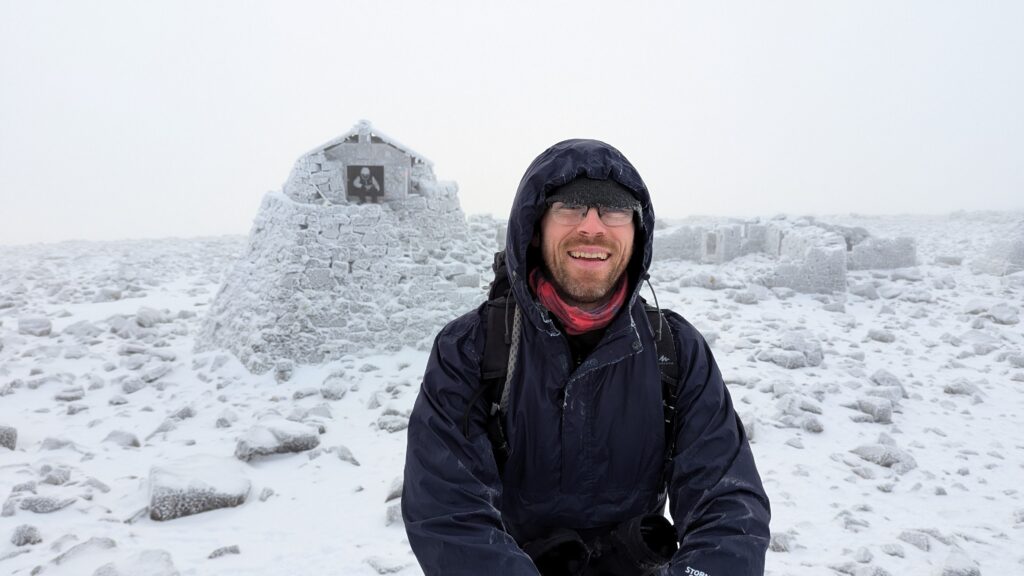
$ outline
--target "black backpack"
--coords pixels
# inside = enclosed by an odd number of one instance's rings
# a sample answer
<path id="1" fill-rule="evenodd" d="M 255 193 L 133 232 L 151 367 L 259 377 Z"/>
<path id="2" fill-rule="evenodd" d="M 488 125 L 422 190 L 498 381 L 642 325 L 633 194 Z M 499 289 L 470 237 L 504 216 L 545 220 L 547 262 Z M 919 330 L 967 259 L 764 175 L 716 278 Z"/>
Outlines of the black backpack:
<path id="1" fill-rule="evenodd" d="M 490 286 L 486 310 L 486 332 L 483 357 L 481 364 L 481 385 L 474 394 L 467 406 L 463 421 L 463 433 L 468 439 L 470 412 L 482 396 L 486 398 L 488 408 L 487 433 L 491 443 L 499 474 L 503 473 L 509 454 L 509 448 L 504 428 L 507 398 L 504 398 L 512 346 L 512 327 L 516 304 L 507 275 L 503 250 L 495 253 L 492 266 L 495 276 Z M 665 325 L 660 309 L 643 303 L 651 327 L 658 326 L 655 332 L 658 361 L 661 378 L 666 447 L 663 481 L 667 481 L 675 449 L 675 433 L 677 388 L 680 378 L 678 360 L 671 329 Z"/>

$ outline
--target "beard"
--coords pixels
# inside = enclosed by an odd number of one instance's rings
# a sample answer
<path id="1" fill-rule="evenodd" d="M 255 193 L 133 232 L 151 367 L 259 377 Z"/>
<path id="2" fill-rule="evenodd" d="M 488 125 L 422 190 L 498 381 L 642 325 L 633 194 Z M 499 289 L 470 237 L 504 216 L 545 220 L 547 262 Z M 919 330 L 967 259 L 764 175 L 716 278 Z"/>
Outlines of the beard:
<path id="1" fill-rule="evenodd" d="M 614 255 L 609 259 L 618 259 L 606 270 L 588 270 L 570 269 L 572 258 L 567 253 L 583 243 L 571 242 L 555 250 L 544 250 L 543 257 L 546 270 L 559 296 L 566 302 L 581 307 L 590 307 L 603 303 L 611 296 L 626 270 L 630 256 L 617 253 L 614 246 L 610 244 L 591 240 L 586 243 L 587 246 L 604 248 Z"/>

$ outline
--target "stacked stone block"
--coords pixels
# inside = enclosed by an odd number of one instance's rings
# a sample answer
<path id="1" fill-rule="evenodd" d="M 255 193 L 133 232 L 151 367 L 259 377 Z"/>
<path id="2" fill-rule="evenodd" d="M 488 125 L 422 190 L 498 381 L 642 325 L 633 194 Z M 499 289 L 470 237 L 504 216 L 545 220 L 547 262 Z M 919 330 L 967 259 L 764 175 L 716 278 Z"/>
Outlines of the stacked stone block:
<path id="1" fill-rule="evenodd" d="M 1001 276 L 1013 274 L 1024 270 L 1024 221 L 1016 226 L 1007 237 L 992 244 L 984 254 L 972 261 L 972 269 L 976 272 L 983 272 Z"/>
<path id="2" fill-rule="evenodd" d="M 729 261 L 741 255 L 742 241 L 742 225 L 724 225 L 718 226 L 704 234 L 704 241 L 702 261 L 709 263 L 721 263 Z"/>
<path id="3" fill-rule="evenodd" d="M 906 237 L 892 238 L 882 238 L 868 237 L 859 243 L 853 245 L 848 257 L 848 266 L 849 270 L 891 269 L 916 266 L 916 244 L 913 238 Z"/>
<path id="4" fill-rule="evenodd" d="M 694 261 L 699 261 L 703 258 L 706 230 L 702 227 L 682 226 L 668 233 L 658 235 L 653 248 L 653 260 L 661 260 L 677 258 Z"/>
<path id="5" fill-rule="evenodd" d="M 864 229 L 840 227 L 818 222 L 811 218 L 792 220 L 780 218 L 766 222 L 754 221 L 737 224 L 700 222 L 675 228 L 658 235 L 654 255 L 655 260 L 678 258 L 696 262 L 722 264 L 742 255 L 760 253 L 778 259 L 775 270 L 761 279 L 766 285 L 810 293 L 828 293 L 845 291 L 847 269 L 885 269 L 912 266 L 916 264 L 916 245 L 912 238 L 885 239 L 872 237 Z"/>
<path id="6" fill-rule="evenodd" d="M 793 227 L 788 233 L 782 236 L 780 247 L 780 262 L 771 276 L 765 280 L 769 286 L 789 288 L 799 292 L 810 293 L 828 293 L 845 291 L 847 267 L 845 241 L 841 235 L 813 226 Z"/>
<path id="7" fill-rule="evenodd" d="M 762 253 L 767 251 L 768 237 L 768 226 L 757 222 L 743 223 L 744 232 L 740 248 L 740 255 L 756 253 Z"/>
<path id="8" fill-rule="evenodd" d="M 457 247 L 468 240 L 468 231 L 454 183 L 439 183 L 433 197 L 412 196 L 384 204 L 311 204 L 298 202 L 278 192 L 266 195 L 251 231 L 248 249 L 235 265 L 218 292 L 197 340 L 200 349 L 226 348 L 236 354 L 252 372 L 269 370 L 277 360 L 285 358 L 301 363 L 317 363 L 364 350 L 395 349 L 429 340 L 441 326 L 458 312 L 467 310 L 482 300 L 483 291 L 468 280 L 465 266 L 456 266 Z"/>
<path id="9" fill-rule="evenodd" d="M 344 197 L 344 179 L 337 167 L 329 164 L 323 151 L 321 150 L 305 155 L 296 162 L 283 188 L 285 195 L 300 202 L 311 202 L 324 201 L 330 198 Z"/>

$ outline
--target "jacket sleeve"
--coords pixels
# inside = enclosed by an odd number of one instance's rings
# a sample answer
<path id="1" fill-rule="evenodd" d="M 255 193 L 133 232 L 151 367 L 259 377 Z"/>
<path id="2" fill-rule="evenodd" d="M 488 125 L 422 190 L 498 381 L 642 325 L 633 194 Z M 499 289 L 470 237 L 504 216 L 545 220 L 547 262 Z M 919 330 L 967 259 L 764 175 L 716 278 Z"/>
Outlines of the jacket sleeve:
<path id="1" fill-rule="evenodd" d="M 670 322 L 676 330 L 681 376 L 677 397 L 676 442 L 669 483 L 670 511 L 676 527 L 680 548 L 672 559 L 669 571 L 671 575 L 744 576 L 762 576 L 769 539 L 770 506 L 741 423 L 735 412 L 721 374 L 708 345 L 698 331 L 678 315 L 670 314 Z"/>
<path id="2" fill-rule="evenodd" d="M 486 413 L 482 398 L 471 408 L 468 440 L 462 431 L 463 417 L 474 391 L 479 388 L 479 352 L 475 350 L 472 337 L 480 319 L 471 313 L 446 327 L 436 338 L 409 423 L 402 503 L 402 511 L 409 542 L 425 574 L 446 576 L 492 574 L 535 576 L 539 574 L 533 563 L 504 528 L 500 512 L 501 484 L 489 439 L 484 430 Z"/>

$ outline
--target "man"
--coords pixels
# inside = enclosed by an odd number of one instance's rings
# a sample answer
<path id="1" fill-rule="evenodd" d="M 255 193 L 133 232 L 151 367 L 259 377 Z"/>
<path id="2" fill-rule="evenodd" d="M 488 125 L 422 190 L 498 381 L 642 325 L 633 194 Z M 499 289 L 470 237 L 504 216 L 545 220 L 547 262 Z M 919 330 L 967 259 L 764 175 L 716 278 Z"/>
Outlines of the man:
<path id="1" fill-rule="evenodd" d="M 381 195 L 381 189 L 377 179 L 373 176 L 369 167 L 362 167 L 359 174 L 352 180 L 353 194 L 361 197 L 363 203 L 376 202 L 377 197 Z"/>
<path id="2" fill-rule="evenodd" d="M 426 575 L 651 574 L 726 576 L 761 575 L 769 536 L 769 505 L 742 429 L 712 354 L 702 336 L 683 317 L 669 311 L 647 312 L 638 292 L 651 262 L 654 216 L 647 188 L 631 164 L 613 147 L 594 140 L 570 140 L 554 145 L 534 160 L 521 181 L 510 216 L 505 254 L 508 280 L 517 316 L 510 334 L 512 363 L 501 401 L 505 409 L 495 414 L 480 399 L 488 317 L 487 304 L 447 325 L 436 338 L 410 422 L 402 508 L 410 543 Z M 664 406 L 658 348 L 662 329 L 670 331 L 679 370 L 674 402 Z M 498 417 L 509 451 L 498 450 L 487 429 Z M 668 498 L 674 533 L 662 513 Z"/>

